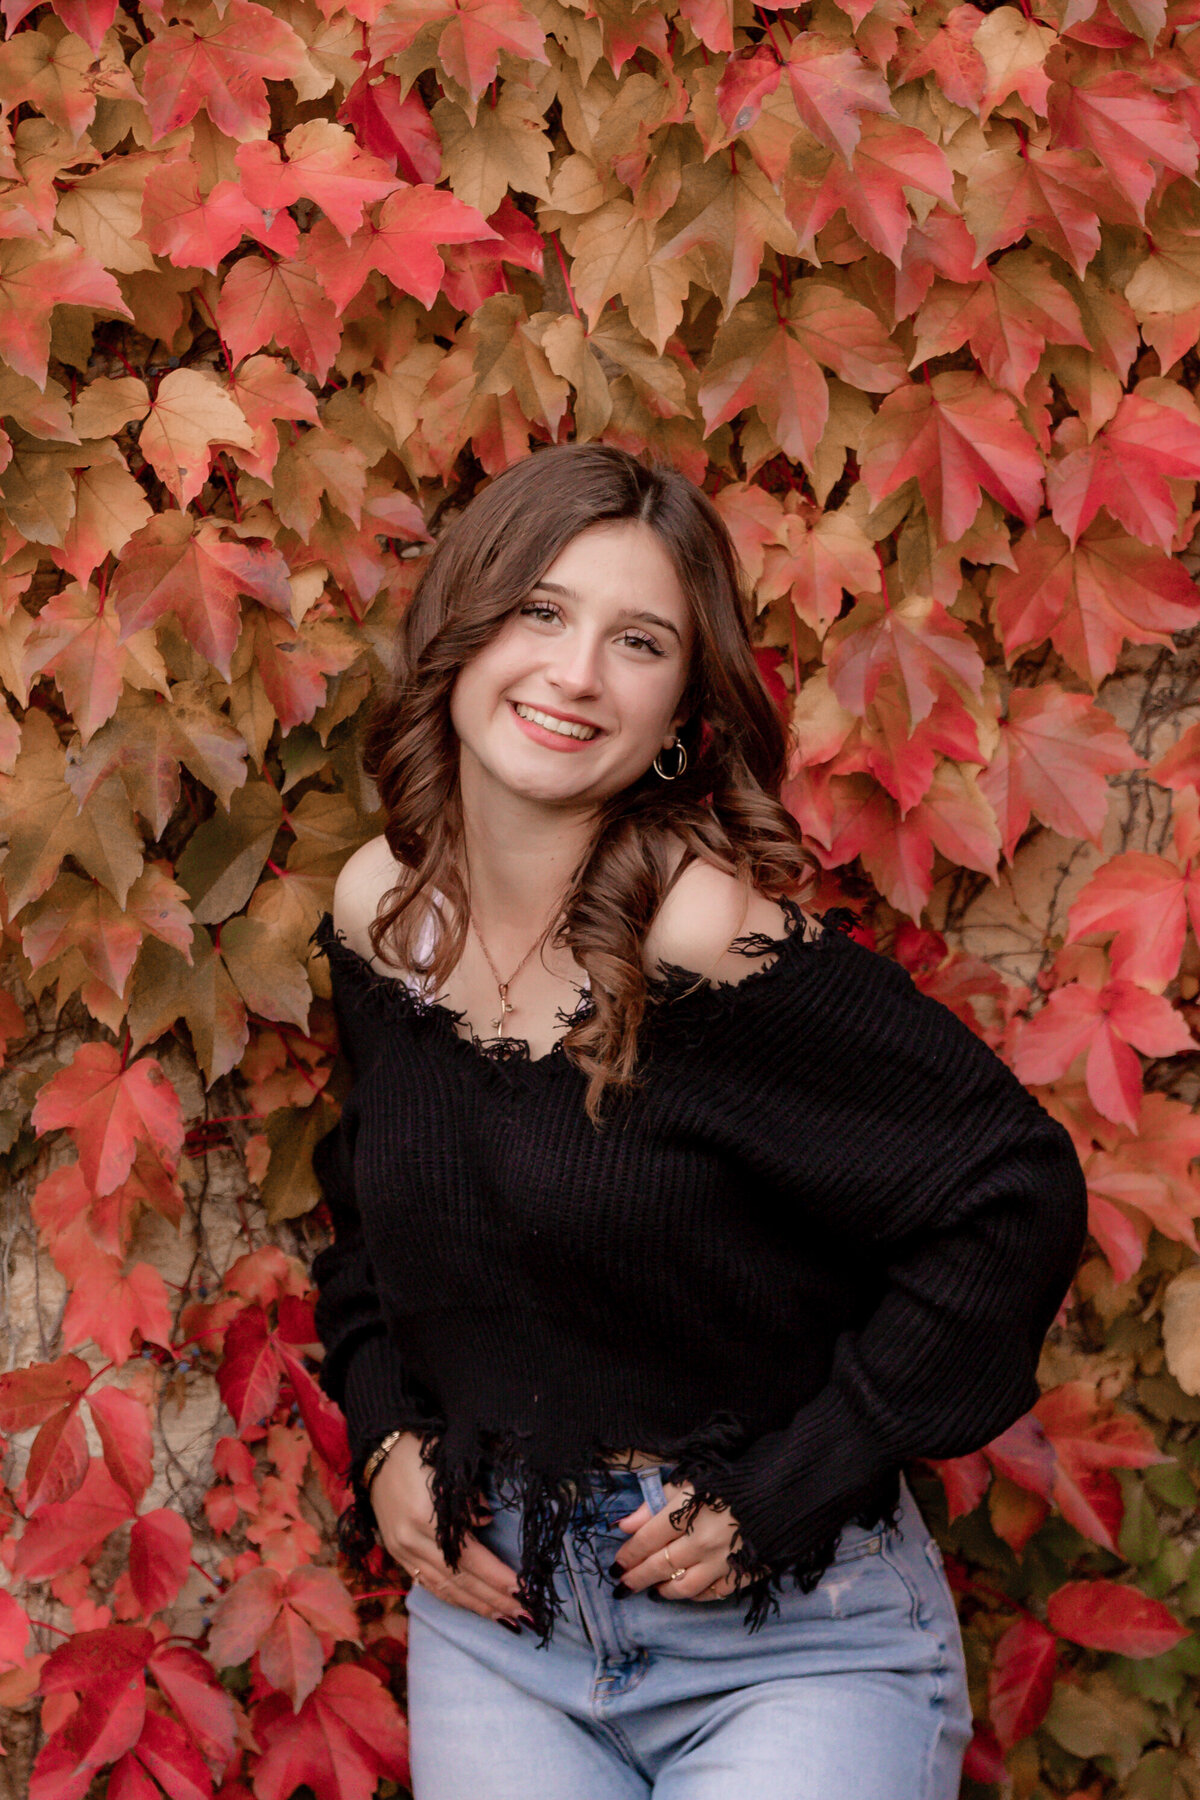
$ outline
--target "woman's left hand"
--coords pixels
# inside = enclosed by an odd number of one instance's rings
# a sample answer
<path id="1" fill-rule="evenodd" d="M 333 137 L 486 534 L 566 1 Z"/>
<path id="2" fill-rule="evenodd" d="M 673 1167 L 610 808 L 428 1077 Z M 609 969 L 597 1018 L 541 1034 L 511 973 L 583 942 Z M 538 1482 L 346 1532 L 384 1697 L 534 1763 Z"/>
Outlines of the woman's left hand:
<path id="1" fill-rule="evenodd" d="M 740 1578 L 730 1570 L 728 1559 L 739 1524 L 728 1510 L 716 1510 L 707 1505 L 700 1508 L 688 1532 L 680 1535 L 671 1524 L 670 1516 L 692 1492 L 690 1486 L 665 1483 L 663 1489 L 666 1505 L 655 1513 L 645 1501 L 635 1511 L 615 1521 L 630 1538 L 616 1555 L 614 1566 L 624 1586 L 634 1593 L 656 1588 L 661 1598 L 705 1601 L 723 1598 L 736 1590 Z M 673 1567 L 687 1572 L 677 1579 L 671 1579 Z"/>

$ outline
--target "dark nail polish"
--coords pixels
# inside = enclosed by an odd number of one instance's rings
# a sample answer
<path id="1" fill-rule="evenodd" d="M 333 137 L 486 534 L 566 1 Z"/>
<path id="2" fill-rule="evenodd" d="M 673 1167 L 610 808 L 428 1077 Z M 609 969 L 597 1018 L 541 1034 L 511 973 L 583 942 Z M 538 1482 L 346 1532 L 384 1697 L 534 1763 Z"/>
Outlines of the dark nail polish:
<path id="1" fill-rule="evenodd" d="M 628 1587 L 622 1581 L 614 1587 L 612 1597 L 617 1600 L 622 1600 L 633 1596 L 636 1591 Z"/>
<path id="2" fill-rule="evenodd" d="M 528 1612 L 523 1612 L 518 1615 L 520 1621 L 531 1628 L 536 1630 L 536 1622 Z"/>
<path id="3" fill-rule="evenodd" d="M 513 1634 L 522 1635 L 521 1626 L 516 1621 L 504 1616 L 498 1617 L 498 1623 Z"/>
<path id="4" fill-rule="evenodd" d="M 664 1602 L 664 1597 L 654 1586 L 645 1591 L 649 1599 L 655 1602 Z"/>
<path id="5" fill-rule="evenodd" d="M 615 1579 L 620 1580 L 623 1576 L 625 1572 L 623 1567 L 618 1560 L 614 1560 L 608 1567 L 608 1574 Z"/>

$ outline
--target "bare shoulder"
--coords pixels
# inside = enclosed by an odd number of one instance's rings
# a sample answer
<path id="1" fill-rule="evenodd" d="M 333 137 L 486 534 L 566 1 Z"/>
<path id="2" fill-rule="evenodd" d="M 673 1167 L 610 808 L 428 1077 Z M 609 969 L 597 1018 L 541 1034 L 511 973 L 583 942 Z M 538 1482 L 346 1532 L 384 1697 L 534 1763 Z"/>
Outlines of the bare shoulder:
<path id="1" fill-rule="evenodd" d="M 369 960 L 372 954 L 368 930 L 377 915 L 382 899 L 396 884 L 402 868 L 390 851 L 384 835 L 370 840 L 351 855 L 340 871 L 335 884 L 332 909 L 334 927 L 363 956 Z"/>
<path id="2" fill-rule="evenodd" d="M 758 933 L 774 940 L 788 935 L 788 918 L 782 906 L 745 882 L 706 862 L 697 860 L 687 868 L 665 899 L 643 942 L 643 962 L 648 974 L 656 974 L 664 964 L 675 964 L 717 981 L 739 980 L 761 964 L 728 948 L 735 939 Z"/>

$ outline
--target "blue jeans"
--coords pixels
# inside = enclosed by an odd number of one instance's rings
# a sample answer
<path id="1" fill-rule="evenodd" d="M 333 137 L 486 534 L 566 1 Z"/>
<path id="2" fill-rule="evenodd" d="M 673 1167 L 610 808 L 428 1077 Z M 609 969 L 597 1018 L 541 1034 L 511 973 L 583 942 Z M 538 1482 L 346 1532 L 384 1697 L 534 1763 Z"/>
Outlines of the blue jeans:
<path id="1" fill-rule="evenodd" d="M 572 1527 L 565 1542 L 565 1612 L 545 1646 L 415 1587 L 409 1597 L 408 1699 L 415 1800 L 748 1800 L 956 1800 L 971 1721 L 961 1636 L 941 1557 L 904 1478 L 900 1523 L 892 1530 L 846 1526 L 835 1561 L 810 1595 L 784 1583 L 779 1608 L 755 1634 L 743 1624 L 744 1594 L 713 1601 L 653 1601 L 643 1593 L 614 1601 L 611 1578 L 601 1574 L 628 1536 L 614 1523 L 643 1502 L 660 1511 L 670 1464 L 611 1471 L 612 1494 L 602 1505 L 595 1556 L 583 1555 Z M 515 1571 L 519 1563 L 519 1512 L 491 1487 L 485 1494 L 495 1516 L 477 1536 Z"/>

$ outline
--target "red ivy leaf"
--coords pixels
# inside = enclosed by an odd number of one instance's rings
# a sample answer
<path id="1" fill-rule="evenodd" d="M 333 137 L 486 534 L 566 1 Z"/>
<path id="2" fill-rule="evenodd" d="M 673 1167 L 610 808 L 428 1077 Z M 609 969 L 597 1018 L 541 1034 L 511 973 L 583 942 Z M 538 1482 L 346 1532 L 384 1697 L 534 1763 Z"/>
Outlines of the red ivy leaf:
<path id="1" fill-rule="evenodd" d="M 1005 1751 L 1037 1729 L 1045 1716 L 1053 1693 L 1058 1643 L 1053 1633 L 1031 1616 L 1017 1620 L 998 1641 L 993 1650 L 988 1686 L 988 1713 L 1000 1745 Z"/>
<path id="2" fill-rule="evenodd" d="M 157 1781 L 171 1800 L 212 1800 L 213 1788 L 211 1776 L 202 1758 L 182 1726 L 174 1719 L 153 1711 L 147 1711 L 142 1732 L 131 1753 Z"/>
<path id="3" fill-rule="evenodd" d="M 1161 1655 L 1192 1635 L 1164 1604 L 1127 1585 L 1097 1576 L 1084 1581 L 1067 1583 L 1049 1596 L 1046 1605 L 1047 1620 L 1057 1633 L 1087 1647 L 1135 1658 L 1147 1658 Z"/>
<path id="4" fill-rule="evenodd" d="M 1114 669 L 1123 642 L 1173 644 L 1173 633 L 1192 627 L 1200 615 L 1200 591 L 1178 560 L 1136 541 L 1108 519 L 1098 518 L 1073 547 L 1053 520 L 1043 517 L 1014 547 L 1015 570 L 998 572 L 995 583 L 995 616 L 1009 662 L 1047 636 L 1072 669 L 1095 687 Z"/>
<path id="5" fill-rule="evenodd" d="M 102 1461 L 95 1458 L 81 1487 L 70 1500 L 45 1506 L 28 1524 L 15 1550 L 13 1569 L 20 1580 L 44 1581 L 66 1573 L 101 1546 L 110 1533 L 132 1516 L 133 1509 L 127 1495 L 113 1481 Z"/>
<path id="6" fill-rule="evenodd" d="M 152 1447 L 149 1414 L 146 1405 L 132 1394 L 117 1386 L 110 1385 L 99 1389 L 89 1396 L 89 1407 L 100 1438 L 105 1464 L 116 1482 L 129 1496 L 134 1505 L 139 1504 L 152 1478 Z"/>
<path id="7" fill-rule="evenodd" d="M 305 1702 L 297 1719 L 285 1695 L 270 1696 L 255 1713 L 255 1730 L 266 1747 L 255 1774 L 256 1800 L 288 1800 L 299 1785 L 308 1784 L 318 1800 L 371 1800 L 381 1775 L 407 1786 L 410 1782 L 407 1726 L 386 1688 L 366 1669 L 342 1663 L 328 1670 L 320 1686 Z"/>
<path id="8" fill-rule="evenodd" d="M 154 1680 L 183 1723 L 200 1753 L 220 1768 L 232 1759 L 235 1747 L 236 1719 L 233 1701 L 217 1679 L 210 1664 L 195 1651 L 178 1645 L 160 1644 L 149 1660 L 149 1668 Z"/>
<path id="9" fill-rule="evenodd" d="M 413 183 L 434 183 L 441 173 L 441 143 L 426 106 L 415 86 L 402 96 L 402 82 L 394 75 L 383 75 L 377 65 L 367 69 L 349 91 L 337 117 L 353 126 L 357 140 L 365 150 L 381 159 L 404 180 Z"/>
<path id="10" fill-rule="evenodd" d="M 40 1364 L 0 1375 L 0 1432 L 21 1432 L 44 1422 L 84 1392 L 92 1377 L 88 1365 L 75 1355 L 66 1355 L 52 1363 Z"/>
<path id="11" fill-rule="evenodd" d="M 132 1527 L 129 1557 L 129 1576 L 135 1597 L 146 1615 L 162 1611 L 174 1602 L 188 1574 L 192 1551 L 192 1533 L 186 1521 L 179 1513 L 166 1509 L 157 1509 L 138 1518 Z"/>
<path id="12" fill-rule="evenodd" d="M 270 1330 L 265 1312 L 260 1306 L 248 1306 L 234 1319 L 226 1332 L 224 1357 L 217 1376 L 221 1396 L 241 1432 L 269 1416 L 275 1404 L 282 1375 L 282 1367 L 274 1334 Z"/>
<path id="13" fill-rule="evenodd" d="M 0 1589 L 0 1674 L 22 1666 L 26 1659 L 31 1631 L 31 1624 L 28 1616 L 11 1595 Z"/>
<path id="14" fill-rule="evenodd" d="M 27 1516 L 46 1504 L 66 1500 L 79 1489 L 87 1473 L 89 1458 L 86 1434 L 80 1413 L 80 1403 L 78 1399 L 55 1414 L 42 1426 L 32 1446 L 23 1481 L 16 1497 L 21 1510 Z"/>

